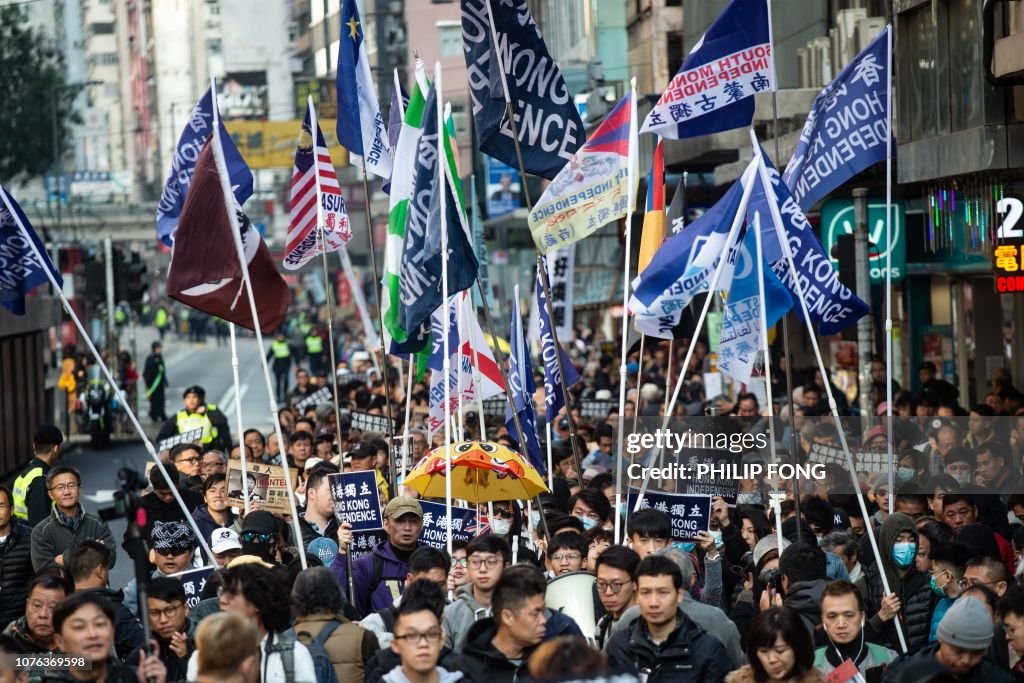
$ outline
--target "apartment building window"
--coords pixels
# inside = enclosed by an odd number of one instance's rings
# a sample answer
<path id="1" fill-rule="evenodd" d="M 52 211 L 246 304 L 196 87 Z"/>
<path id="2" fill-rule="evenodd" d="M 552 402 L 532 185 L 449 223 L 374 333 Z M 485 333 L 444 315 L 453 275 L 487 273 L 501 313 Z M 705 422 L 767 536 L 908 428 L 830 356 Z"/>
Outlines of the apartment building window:
<path id="1" fill-rule="evenodd" d="M 90 24 L 90 30 L 93 35 L 108 35 L 114 33 L 114 24 L 111 22 L 98 22 Z"/>
<path id="2" fill-rule="evenodd" d="M 222 43 L 220 39 L 209 39 L 206 43 L 207 52 L 212 55 L 219 55 L 222 50 Z"/>
<path id="3" fill-rule="evenodd" d="M 447 57 L 457 57 L 462 56 L 463 52 L 461 24 L 456 22 L 439 22 L 437 26 L 440 39 L 440 55 L 442 58 Z"/>
<path id="4" fill-rule="evenodd" d="M 116 53 L 101 53 L 89 57 L 89 62 L 90 66 L 106 66 L 117 65 L 118 61 L 118 57 Z"/>
<path id="5" fill-rule="evenodd" d="M 325 76 L 328 72 L 327 50 L 323 48 L 317 49 L 314 57 L 315 65 L 315 72 L 318 77 Z"/>

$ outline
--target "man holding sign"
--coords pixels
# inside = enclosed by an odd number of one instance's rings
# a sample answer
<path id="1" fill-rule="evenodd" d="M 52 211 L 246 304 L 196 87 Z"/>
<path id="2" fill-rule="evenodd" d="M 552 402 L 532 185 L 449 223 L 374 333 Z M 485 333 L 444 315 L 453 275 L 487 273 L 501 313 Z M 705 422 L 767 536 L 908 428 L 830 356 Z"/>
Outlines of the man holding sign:
<path id="1" fill-rule="evenodd" d="M 395 599 L 401 594 L 409 568 L 409 558 L 420 545 L 418 540 L 423 524 L 423 513 L 419 502 L 410 497 L 398 496 L 388 503 L 384 512 L 384 528 L 388 535 L 388 540 L 377 545 L 371 554 L 364 556 L 353 562 L 353 580 L 355 596 L 354 608 L 360 619 L 373 612 L 393 606 Z M 341 523 L 338 535 L 339 551 L 331 567 L 340 585 L 346 586 L 348 582 L 348 572 L 345 555 L 352 540 L 352 524 L 346 521 Z"/>

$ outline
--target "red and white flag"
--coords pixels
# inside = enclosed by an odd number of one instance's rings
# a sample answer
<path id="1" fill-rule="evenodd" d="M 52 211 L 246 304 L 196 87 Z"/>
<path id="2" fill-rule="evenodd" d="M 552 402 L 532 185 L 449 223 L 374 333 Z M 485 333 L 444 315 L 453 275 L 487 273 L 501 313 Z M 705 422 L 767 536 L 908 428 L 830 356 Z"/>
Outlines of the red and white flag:
<path id="1" fill-rule="evenodd" d="M 296 270 L 321 253 L 321 236 L 318 223 L 322 223 L 328 250 L 332 252 L 344 246 L 351 239 L 351 227 L 345 204 L 332 162 L 310 98 L 298 140 L 293 171 L 290 201 L 290 216 L 283 263 L 285 269 Z"/>

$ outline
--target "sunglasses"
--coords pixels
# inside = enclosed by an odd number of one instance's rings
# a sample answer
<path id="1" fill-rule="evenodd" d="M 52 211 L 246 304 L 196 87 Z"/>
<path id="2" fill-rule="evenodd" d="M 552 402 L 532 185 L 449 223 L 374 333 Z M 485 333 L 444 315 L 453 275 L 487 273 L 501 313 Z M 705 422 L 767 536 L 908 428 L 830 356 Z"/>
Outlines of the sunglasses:
<path id="1" fill-rule="evenodd" d="M 176 557 L 184 554 L 188 552 L 190 548 L 164 548 L 162 549 L 156 549 L 155 552 L 159 555 L 166 557 Z"/>
<path id="2" fill-rule="evenodd" d="M 267 533 L 255 532 L 249 531 L 251 532 L 243 532 L 240 536 L 240 540 L 244 542 L 255 543 L 270 543 L 273 538 L 273 533 Z"/>

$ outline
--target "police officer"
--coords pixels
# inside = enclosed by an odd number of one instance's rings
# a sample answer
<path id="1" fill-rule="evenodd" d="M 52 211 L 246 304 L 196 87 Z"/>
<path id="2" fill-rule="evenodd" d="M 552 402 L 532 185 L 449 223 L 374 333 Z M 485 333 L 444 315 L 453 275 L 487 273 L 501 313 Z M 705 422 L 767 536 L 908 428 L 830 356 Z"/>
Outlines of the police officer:
<path id="1" fill-rule="evenodd" d="M 47 491 L 46 475 L 57 460 L 64 437 L 59 428 L 53 425 L 46 424 L 39 427 L 33 438 L 34 457 L 13 483 L 12 492 L 14 510 L 12 514 L 33 526 L 49 517 L 52 503 Z"/>
<path id="2" fill-rule="evenodd" d="M 160 341 L 153 341 L 151 348 L 152 352 L 146 359 L 143 375 L 146 386 L 146 395 L 150 401 L 150 417 L 153 422 L 162 422 L 168 419 L 165 413 L 165 390 L 169 385 L 165 370 L 164 360 L 162 354 L 162 345 Z"/>
<path id="3" fill-rule="evenodd" d="M 267 359 L 273 361 L 273 370 L 275 375 L 276 389 L 276 399 L 279 404 L 285 403 L 287 399 L 289 374 L 293 354 L 283 332 L 278 332 L 267 354 Z"/>
<path id="4" fill-rule="evenodd" d="M 231 446 L 231 437 L 227 418 L 215 404 L 205 404 L 205 390 L 197 385 L 185 389 L 183 396 L 184 409 L 178 411 L 174 417 L 166 422 L 160 431 L 157 439 L 161 440 L 202 428 L 201 444 L 205 447 L 228 451 Z"/>
<path id="5" fill-rule="evenodd" d="M 315 376 L 325 373 L 324 341 L 318 328 L 314 326 L 307 334 L 305 338 L 305 349 L 309 363 L 311 373 Z"/>

